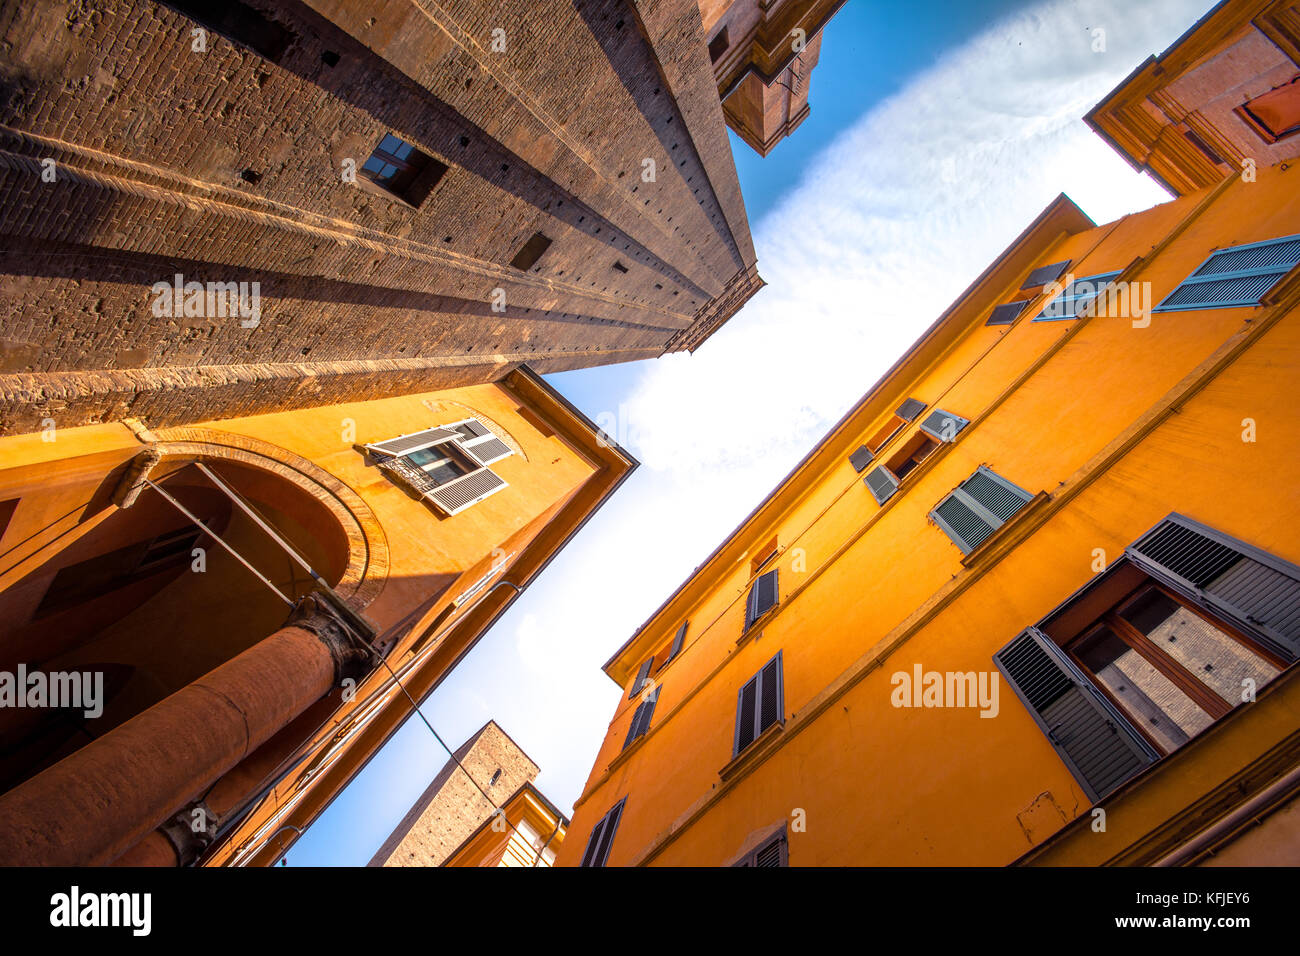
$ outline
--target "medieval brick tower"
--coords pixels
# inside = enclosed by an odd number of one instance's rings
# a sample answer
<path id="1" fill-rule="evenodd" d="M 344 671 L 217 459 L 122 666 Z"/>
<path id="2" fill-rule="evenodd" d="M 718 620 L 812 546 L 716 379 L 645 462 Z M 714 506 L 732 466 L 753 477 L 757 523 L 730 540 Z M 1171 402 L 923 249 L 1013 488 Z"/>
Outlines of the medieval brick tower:
<path id="1" fill-rule="evenodd" d="M 523 362 L 542 373 L 640 359 L 698 346 L 761 286 L 700 9 L 693 0 L 586 0 L 540 7 L 529 0 L 168 0 L 2 0 L 0 18 L 0 434 L 137 417 L 164 426 L 501 380 Z"/>

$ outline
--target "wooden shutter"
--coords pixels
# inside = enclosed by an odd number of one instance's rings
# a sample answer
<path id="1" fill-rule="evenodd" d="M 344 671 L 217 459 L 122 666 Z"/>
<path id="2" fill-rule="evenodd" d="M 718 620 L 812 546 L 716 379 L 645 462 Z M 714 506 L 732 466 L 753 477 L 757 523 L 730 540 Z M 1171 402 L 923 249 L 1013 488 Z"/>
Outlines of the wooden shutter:
<path id="1" fill-rule="evenodd" d="M 751 586 L 748 600 L 745 626 L 747 630 L 760 616 L 777 604 L 779 599 L 778 582 L 778 569 L 774 568 L 758 577 Z"/>
<path id="2" fill-rule="evenodd" d="M 1027 299 L 1000 304 L 994 308 L 985 323 L 986 326 L 999 326 L 1013 324 L 1028 304 Z"/>
<path id="3" fill-rule="evenodd" d="M 929 515 L 967 555 L 1023 507 L 1034 496 L 981 465 L 978 470 L 938 504 Z"/>
<path id="4" fill-rule="evenodd" d="M 628 699 L 635 697 L 642 689 L 644 682 L 648 675 L 654 659 L 653 656 L 643 662 L 630 691 L 628 695 Z"/>
<path id="5" fill-rule="evenodd" d="M 381 442 L 365 445 L 366 448 L 388 455 L 401 456 L 444 442 L 454 440 L 460 437 L 456 431 L 448 428 L 432 428 L 418 432 Z"/>
<path id="6" fill-rule="evenodd" d="M 739 690 L 734 749 L 734 754 L 738 754 L 750 745 L 757 736 L 756 727 L 759 675 L 755 675 Z"/>
<path id="7" fill-rule="evenodd" d="M 882 465 L 877 467 L 867 474 L 863 480 L 877 502 L 882 506 L 895 492 L 899 484 L 898 480 L 886 466 Z"/>
<path id="8" fill-rule="evenodd" d="M 788 844 L 786 836 L 784 831 L 764 843 L 756 849 L 747 853 L 739 860 L 731 865 L 734 867 L 783 867 L 788 865 Z"/>
<path id="9" fill-rule="evenodd" d="M 593 828 L 580 866 L 601 867 L 605 866 L 613 839 L 619 822 L 626 798 L 624 796 Z"/>
<path id="10" fill-rule="evenodd" d="M 925 408 L 927 404 L 913 398 L 909 398 L 900 405 L 895 414 L 906 421 L 911 423 Z"/>
<path id="11" fill-rule="evenodd" d="M 1171 514 L 1129 547 L 1126 553 L 1140 568 L 1190 594 L 1212 610 L 1227 617 L 1291 661 L 1300 657 L 1300 567 L 1178 514 Z"/>
<path id="12" fill-rule="evenodd" d="M 426 493 L 424 497 L 430 500 L 448 515 L 454 515 L 461 511 L 508 486 L 506 482 L 490 470 L 483 468 L 444 484 Z"/>
<path id="13" fill-rule="evenodd" d="M 1070 264 L 1071 260 L 1067 259 L 1059 262 L 1042 266 L 1032 270 L 1021 288 L 1023 290 L 1042 287 L 1057 280 Z"/>
<path id="14" fill-rule="evenodd" d="M 856 472 L 861 473 L 870 463 L 875 458 L 871 452 L 864 444 L 850 455 L 849 460 Z"/>
<path id="15" fill-rule="evenodd" d="M 750 745 L 766 729 L 783 718 L 783 690 L 782 655 L 779 651 L 755 676 L 742 687 L 738 695 L 738 702 L 734 753 L 737 755 Z"/>
<path id="16" fill-rule="evenodd" d="M 1159 755 L 1053 641 L 1036 628 L 1029 628 L 996 653 L 993 661 L 1031 713 L 1055 749 L 1095 803 L 1157 759 Z"/>
<path id="17" fill-rule="evenodd" d="M 684 639 L 688 629 L 689 621 L 684 621 L 679 628 L 675 636 L 669 652 L 664 662 L 665 665 L 674 658 L 681 650 L 684 643 Z"/>
<path id="18" fill-rule="evenodd" d="M 1152 310 L 1156 312 L 1257 305 L 1273 286 L 1300 261 L 1300 234 L 1278 239 L 1235 246 L 1215 252 Z"/>
<path id="19" fill-rule="evenodd" d="M 656 687 L 650 699 L 642 702 L 637 708 L 633 716 L 624 745 L 624 750 L 635 740 L 647 732 L 651 721 L 660 689 Z"/>
<path id="20" fill-rule="evenodd" d="M 941 409 L 936 409 L 920 424 L 919 428 L 941 442 L 951 442 L 970 423 L 966 419 Z"/>

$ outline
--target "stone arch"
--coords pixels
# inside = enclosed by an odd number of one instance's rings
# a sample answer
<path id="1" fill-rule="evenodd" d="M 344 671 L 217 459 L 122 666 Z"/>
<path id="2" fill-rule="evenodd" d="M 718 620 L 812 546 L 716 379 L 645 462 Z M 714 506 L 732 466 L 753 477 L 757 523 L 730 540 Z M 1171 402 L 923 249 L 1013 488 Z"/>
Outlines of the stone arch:
<path id="1" fill-rule="evenodd" d="M 261 439 L 205 427 L 181 426 L 161 429 L 152 433 L 150 446 L 160 455 L 160 462 L 174 461 L 236 462 L 269 472 L 288 481 L 323 505 L 337 521 L 348 542 L 348 561 L 342 576 L 333 589 L 355 609 L 360 611 L 374 601 L 383 590 L 389 573 L 389 549 L 382 525 L 359 494 L 328 471 L 308 459 Z"/>

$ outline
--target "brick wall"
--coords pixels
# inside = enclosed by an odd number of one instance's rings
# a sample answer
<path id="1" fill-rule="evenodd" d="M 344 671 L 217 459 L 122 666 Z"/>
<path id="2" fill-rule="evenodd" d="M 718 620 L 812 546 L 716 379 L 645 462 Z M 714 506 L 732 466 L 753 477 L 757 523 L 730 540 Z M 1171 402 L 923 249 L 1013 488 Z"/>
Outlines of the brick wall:
<path id="1" fill-rule="evenodd" d="M 438 866 L 493 813 L 492 804 L 500 806 L 524 784 L 534 781 L 539 769 L 494 721 L 490 722 L 456 752 L 463 769 L 450 760 L 421 796 L 370 862 L 369 866 Z M 491 804 L 474 782 L 493 799 Z M 494 784 L 491 780 L 499 769 L 501 774 Z"/>
<path id="2" fill-rule="evenodd" d="M 199 53 L 185 0 L 3 0 L 0 17 L 0 425 L 21 430 L 34 414 L 16 407 L 30 394 L 63 425 L 159 406 L 155 375 L 118 378 L 121 395 L 106 403 L 95 371 L 186 369 L 183 400 L 167 399 L 169 421 L 211 419 L 233 404 L 243 413 L 276 408 L 283 390 L 249 387 L 233 397 L 231 376 L 222 371 L 210 386 L 199 371 L 221 366 L 276 366 L 262 380 L 283 380 L 309 364 L 318 376 L 346 361 L 455 364 L 459 381 L 496 379 L 523 361 L 555 370 L 654 356 L 715 322 L 733 277 L 753 273 L 754 254 L 696 6 L 691 0 L 634 4 L 620 0 L 539 6 L 527 0 L 392 4 L 369 0 L 257 0 L 231 5 L 290 40 L 280 54 L 258 53 L 230 37 L 257 42 L 239 28 L 205 29 Z M 449 169 L 418 209 L 341 176 L 344 159 L 361 165 L 390 130 Z M 257 324 L 234 316 L 160 314 L 153 284 L 182 281 L 259 283 Z M 509 262 L 536 231 L 553 243 L 526 274 Z M 337 402 L 355 376 L 305 390 Z M 494 289 L 505 289 L 505 312 L 493 310 Z M 655 182 L 642 181 L 645 159 L 655 161 Z M 64 374 L 47 385 L 16 377 Z M 504 30 L 505 51 L 492 50 L 495 29 Z"/>

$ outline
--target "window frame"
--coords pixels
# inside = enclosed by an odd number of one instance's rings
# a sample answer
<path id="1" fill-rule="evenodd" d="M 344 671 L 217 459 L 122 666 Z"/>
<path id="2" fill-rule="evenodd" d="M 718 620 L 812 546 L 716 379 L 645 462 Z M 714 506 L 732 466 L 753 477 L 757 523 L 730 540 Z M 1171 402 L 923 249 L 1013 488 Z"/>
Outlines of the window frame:
<path id="1" fill-rule="evenodd" d="M 1180 607 L 1194 614 L 1281 672 L 1289 665 L 1270 650 L 1248 636 L 1231 622 L 1209 612 L 1197 602 L 1181 594 L 1159 578 L 1139 567 L 1144 579 L 1120 597 L 1109 602 L 1109 606 L 1081 629 L 1078 634 L 1062 641 L 1043 628 L 1043 633 L 1067 654 L 1076 667 L 1089 679 L 1095 689 L 1110 700 L 1138 733 L 1164 757 L 1186 745 L 1168 749 L 1136 719 L 1084 661 L 1079 651 L 1080 647 L 1103 629 L 1109 629 L 1112 634 L 1141 657 L 1210 716 L 1211 720 L 1206 731 L 1241 705 L 1227 702 L 1124 617 L 1125 612 L 1152 590 L 1162 593 Z"/>
<path id="2" fill-rule="evenodd" d="M 737 703 L 733 739 L 732 760 L 736 759 L 751 748 L 767 730 L 784 722 L 784 677 L 783 650 L 778 650 L 776 654 L 766 662 L 747 680 L 742 684 L 737 693 Z M 776 664 L 776 716 L 772 722 L 766 726 L 760 726 L 762 721 L 762 697 L 763 689 L 762 674 L 775 662 Z M 752 714 L 754 735 L 744 747 L 740 747 L 740 733 L 742 725 L 744 698 L 744 690 L 751 684 L 755 685 L 754 709 Z"/>

